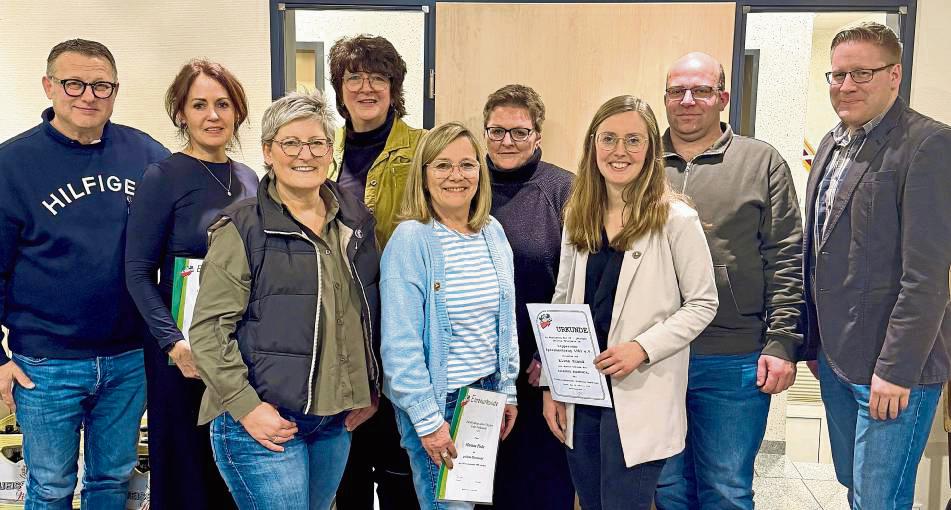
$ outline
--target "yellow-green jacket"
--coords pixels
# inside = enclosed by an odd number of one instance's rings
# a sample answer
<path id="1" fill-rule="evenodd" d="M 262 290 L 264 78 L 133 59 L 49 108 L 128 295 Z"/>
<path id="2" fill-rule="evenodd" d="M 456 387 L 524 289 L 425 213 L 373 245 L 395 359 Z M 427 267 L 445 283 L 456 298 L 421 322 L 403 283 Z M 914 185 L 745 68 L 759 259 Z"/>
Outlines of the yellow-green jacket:
<path id="1" fill-rule="evenodd" d="M 367 176 L 365 192 L 365 203 L 376 219 L 376 235 L 377 243 L 381 251 L 397 226 L 398 222 L 397 217 L 401 209 L 405 187 L 413 156 L 420 137 L 426 132 L 422 129 L 411 128 L 400 118 L 395 119 L 382 151 L 371 166 Z M 344 148 L 346 137 L 345 127 L 337 129 L 332 165 L 329 171 L 329 178 L 336 182 L 343 164 Z"/>

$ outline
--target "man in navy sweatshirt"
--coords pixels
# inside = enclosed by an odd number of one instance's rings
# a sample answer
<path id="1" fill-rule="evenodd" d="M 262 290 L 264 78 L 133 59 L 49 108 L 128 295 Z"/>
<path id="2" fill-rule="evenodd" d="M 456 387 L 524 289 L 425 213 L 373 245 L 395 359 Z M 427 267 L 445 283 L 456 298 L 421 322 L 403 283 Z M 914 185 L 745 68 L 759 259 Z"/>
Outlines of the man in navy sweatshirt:
<path id="1" fill-rule="evenodd" d="M 8 329 L 12 360 L 0 349 L 0 397 L 15 413 L 24 435 L 24 456 L 27 467 L 26 504 L 28 508 L 70 509 L 76 482 L 81 427 L 85 434 L 85 467 L 82 508 L 109 510 L 125 508 L 129 480 L 137 460 L 138 430 L 146 399 L 140 319 L 124 285 L 123 262 L 124 233 L 128 206 L 145 166 L 168 156 L 168 150 L 145 133 L 109 122 L 119 87 L 114 57 L 101 43 L 78 39 L 57 44 L 50 52 L 42 84 L 53 106 L 42 113 L 42 123 L 0 145 L 0 323 Z"/>

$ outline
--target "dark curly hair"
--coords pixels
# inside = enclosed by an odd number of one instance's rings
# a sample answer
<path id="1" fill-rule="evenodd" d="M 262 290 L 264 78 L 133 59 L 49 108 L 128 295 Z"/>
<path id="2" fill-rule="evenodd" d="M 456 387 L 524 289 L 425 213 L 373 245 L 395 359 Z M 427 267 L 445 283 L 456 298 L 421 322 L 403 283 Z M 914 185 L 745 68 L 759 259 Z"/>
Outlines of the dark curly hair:
<path id="1" fill-rule="evenodd" d="M 330 50 L 329 59 L 331 83 L 337 98 L 337 110 L 344 119 L 351 119 L 342 99 L 342 87 L 344 74 L 348 71 L 355 72 L 378 73 L 389 77 L 391 105 L 399 118 L 406 115 L 405 99 L 403 93 L 403 84 L 407 70 L 405 62 L 391 43 L 383 37 L 362 34 L 351 37 L 345 37 L 336 41 Z"/>

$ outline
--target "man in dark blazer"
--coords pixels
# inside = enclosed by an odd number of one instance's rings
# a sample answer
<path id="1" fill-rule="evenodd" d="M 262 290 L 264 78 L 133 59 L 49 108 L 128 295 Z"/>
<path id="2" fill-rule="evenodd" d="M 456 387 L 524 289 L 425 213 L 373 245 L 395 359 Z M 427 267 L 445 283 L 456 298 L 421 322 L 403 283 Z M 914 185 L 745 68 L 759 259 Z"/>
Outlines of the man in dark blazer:
<path id="1" fill-rule="evenodd" d="M 848 488 L 853 508 L 872 509 L 912 508 L 916 470 L 927 441 L 943 382 L 949 379 L 951 339 L 948 275 L 951 262 L 951 128 L 911 110 L 897 94 L 902 76 L 900 43 L 893 31 L 879 24 L 865 24 L 839 32 L 832 42 L 831 72 L 827 73 L 831 102 L 842 122 L 820 144 L 807 188 L 804 264 L 807 327 L 806 344 L 818 353 L 818 375 L 827 416 L 832 454 L 838 480 Z"/>

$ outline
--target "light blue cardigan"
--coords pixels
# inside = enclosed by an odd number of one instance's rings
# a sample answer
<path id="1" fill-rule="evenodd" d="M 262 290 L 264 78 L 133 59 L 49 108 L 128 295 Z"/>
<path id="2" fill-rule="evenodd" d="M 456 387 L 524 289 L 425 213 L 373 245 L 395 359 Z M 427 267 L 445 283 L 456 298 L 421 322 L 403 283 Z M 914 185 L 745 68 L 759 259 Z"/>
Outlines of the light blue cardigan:
<path id="1" fill-rule="evenodd" d="M 420 435 L 434 432 L 417 428 L 427 419 L 435 415 L 443 416 L 447 392 L 447 360 L 451 335 L 451 328 L 445 300 L 445 268 L 443 252 L 432 223 L 406 221 L 399 224 L 387 244 L 381 259 L 381 352 L 384 370 L 384 393 L 400 409 L 406 412 Z M 512 397 L 516 394 L 515 380 L 519 370 L 519 353 L 515 323 L 515 298 L 512 250 L 498 221 L 492 217 L 483 229 L 492 262 L 498 277 L 500 290 L 500 305 L 498 326 L 498 390 Z"/>

